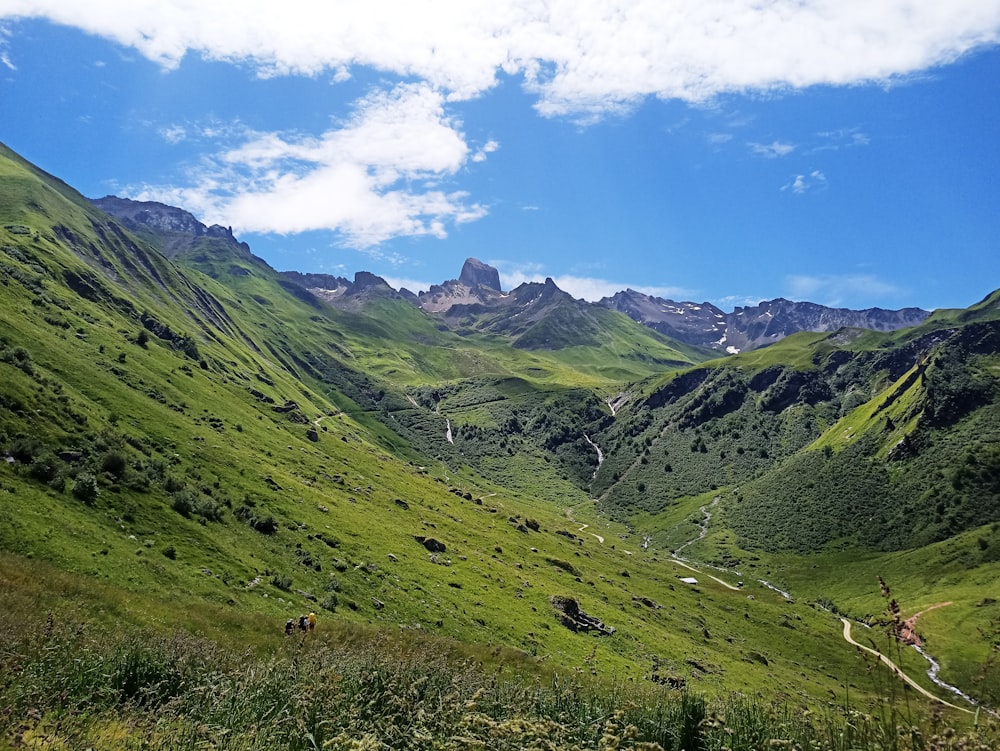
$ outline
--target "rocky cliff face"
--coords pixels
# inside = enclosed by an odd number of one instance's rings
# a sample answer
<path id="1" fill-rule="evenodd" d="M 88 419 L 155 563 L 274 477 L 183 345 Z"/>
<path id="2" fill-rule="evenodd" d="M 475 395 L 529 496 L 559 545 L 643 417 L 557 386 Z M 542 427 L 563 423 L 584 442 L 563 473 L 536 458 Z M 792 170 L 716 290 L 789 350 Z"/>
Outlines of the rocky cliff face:
<path id="1" fill-rule="evenodd" d="M 468 258 L 464 264 L 458 281 L 471 288 L 484 286 L 497 292 L 501 290 L 498 270 L 474 258 Z"/>
<path id="2" fill-rule="evenodd" d="M 474 258 L 468 258 L 464 263 L 459 279 L 446 281 L 439 285 L 432 285 L 429 290 L 418 295 L 416 304 L 425 311 L 432 313 L 447 313 L 457 306 L 471 306 L 480 305 L 491 306 L 499 302 L 504 296 L 500 286 L 499 274 L 496 269 Z"/>
<path id="3" fill-rule="evenodd" d="M 139 234 L 154 232 L 160 250 L 170 259 L 193 249 L 201 238 L 213 238 L 232 245 L 233 250 L 245 257 L 251 257 L 249 245 L 236 239 L 231 228 L 220 225 L 206 226 L 190 213 L 182 209 L 157 202 L 132 200 L 115 196 L 107 196 L 97 199 L 89 199 L 93 205 L 115 218 L 128 229 Z"/>
<path id="4" fill-rule="evenodd" d="M 742 350 L 753 349 L 772 343 L 799 331 L 830 332 L 847 327 L 881 331 L 890 331 L 919 325 L 930 313 L 917 308 L 894 310 L 876 308 L 853 310 L 842 308 L 831 308 L 808 302 L 795 302 L 779 298 L 771 301 L 765 301 L 753 307 L 738 307 L 726 317 L 726 346 Z"/>
<path id="5" fill-rule="evenodd" d="M 874 308 L 859 311 L 841 308 L 831 308 L 809 302 L 795 302 L 780 298 L 760 303 L 756 306 L 738 307 L 729 315 L 709 303 L 677 302 L 649 296 L 633 290 L 627 290 L 601 300 L 598 304 L 624 313 L 639 322 L 686 343 L 732 352 L 751 350 L 770 344 L 799 331 L 830 332 L 846 327 L 882 331 L 889 331 L 919 325 L 930 313 L 917 308 L 890 310 Z"/>

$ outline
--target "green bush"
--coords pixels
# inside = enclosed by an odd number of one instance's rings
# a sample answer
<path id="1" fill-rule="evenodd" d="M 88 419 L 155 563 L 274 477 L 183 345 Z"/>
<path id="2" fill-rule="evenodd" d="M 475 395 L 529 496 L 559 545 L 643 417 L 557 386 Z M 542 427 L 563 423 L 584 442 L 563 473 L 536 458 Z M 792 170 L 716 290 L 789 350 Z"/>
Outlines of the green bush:
<path id="1" fill-rule="evenodd" d="M 99 488 L 96 477 L 92 474 L 87 472 L 80 472 L 75 479 L 72 491 L 74 497 L 88 505 L 93 505 L 99 494 Z"/>

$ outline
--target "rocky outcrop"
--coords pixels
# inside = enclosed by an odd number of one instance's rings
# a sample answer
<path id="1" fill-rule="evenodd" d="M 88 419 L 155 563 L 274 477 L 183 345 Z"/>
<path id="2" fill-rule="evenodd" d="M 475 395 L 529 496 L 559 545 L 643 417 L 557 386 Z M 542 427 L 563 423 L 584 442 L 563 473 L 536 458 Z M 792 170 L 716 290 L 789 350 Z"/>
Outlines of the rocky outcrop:
<path id="1" fill-rule="evenodd" d="M 420 536 L 414 536 L 414 539 L 432 553 L 445 552 L 446 550 L 446 545 L 432 537 Z"/>
<path id="2" fill-rule="evenodd" d="M 465 261 L 460 275 L 458 281 L 472 288 L 483 286 L 494 290 L 498 292 L 502 291 L 500 286 L 499 273 L 496 269 L 474 258 L 469 258 Z"/>
<path id="3" fill-rule="evenodd" d="M 606 626 L 601 620 L 588 614 L 581 610 L 579 604 L 575 599 L 570 597 L 552 596 L 550 601 L 555 609 L 559 614 L 561 624 L 575 632 L 595 632 L 600 635 L 612 635 L 615 631 L 614 627 Z"/>
<path id="4" fill-rule="evenodd" d="M 765 346 L 800 331 L 832 332 L 847 328 L 862 330 L 891 331 L 918 325 L 930 314 L 918 308 L 891 310 L 876 308 L 857 310 L 828 307 L 809 302 L 795 302 L 781 298 L 762 302 L 755 306 L 738 307 L 727 314 L 710 303 L 678 302 L 651 296 L 629 289 L 601 300 L 597 304 L 626 314 L 634 320 L 685 343 L 730 352 L 746 351 Z"/>

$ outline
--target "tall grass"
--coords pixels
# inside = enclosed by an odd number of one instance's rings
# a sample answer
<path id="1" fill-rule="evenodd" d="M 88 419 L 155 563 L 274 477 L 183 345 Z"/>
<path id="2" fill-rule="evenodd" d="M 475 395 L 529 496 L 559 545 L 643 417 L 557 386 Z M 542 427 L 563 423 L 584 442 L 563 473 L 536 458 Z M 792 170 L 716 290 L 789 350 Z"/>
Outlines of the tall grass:
<path id="1" fill-rule="evenodd" d="M 584 672 L 543 676 L 521 667 L 485 665 L 428 640 L 407 641 L 395 633 L 375 632 L 365 640 L 337 643 L 326 633 L 275 637 L 275 647 L 264 656 L 227 649 L 199 636 L 131 631 L 120 633 L 59 621 L 51 615 L 34 621 L 0 616 L 7 637 L 0 648 L 0 748 L 71 749 L 224 749 L 228 750 L 321 749 L 662 749 L 666 751 L 754 751 L 766 749 L 979 751 L 998 747 L 1000 731 L 995 724 L 956 726 L 938 715 L 901 722 L 899 713 L 831 705 L 820 714 L 758 697 L 734 696 L 711 701 L 692 693 L 673 691 L 654 685 L 601 681 Z"/>

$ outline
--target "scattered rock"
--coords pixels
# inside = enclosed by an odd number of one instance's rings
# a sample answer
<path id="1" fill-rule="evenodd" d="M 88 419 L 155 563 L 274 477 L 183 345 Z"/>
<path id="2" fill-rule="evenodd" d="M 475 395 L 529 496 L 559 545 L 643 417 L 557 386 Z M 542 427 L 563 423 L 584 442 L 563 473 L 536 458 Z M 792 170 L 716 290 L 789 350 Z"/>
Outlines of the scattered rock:
<path id="1" fill-rule="evenodd" d="M 419 536 L 414 536 L 414 539 L 425 547 L 429 551 L 432 553 L 445 552 L 446 548 L 445 544 L 431 537 Z"/>
<path id="2" fill-rule="evenodd" d="M 395 504 L 404 510 L 409 510 L 409 504 L 405 501 L 401 499 L 395 499 L 394 502 Z"/>
<path id="3" fill-rule="evenodd" d="M 595 632 L 601 635 L 610 635 L 614 633 L 615 629 L 606 625 L 595 617 L 589 615 L 580 609 L 579 604 L 575 599 L 570 597 L 553 596 L 549 599 L 553 606 L 560 614 L 560 623 L 574 632 Z"/>

